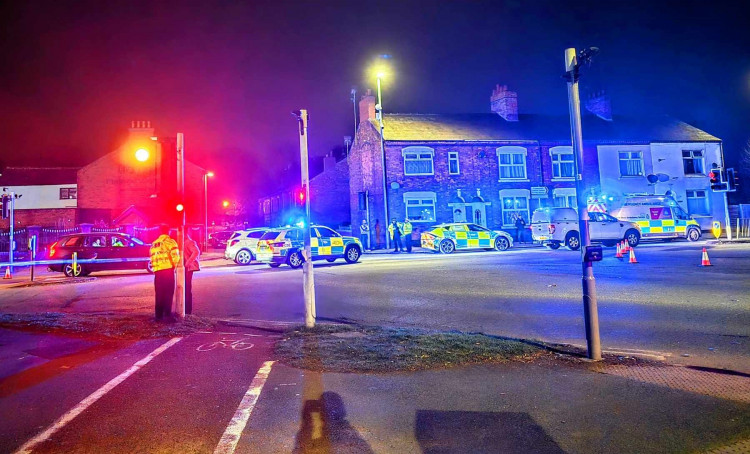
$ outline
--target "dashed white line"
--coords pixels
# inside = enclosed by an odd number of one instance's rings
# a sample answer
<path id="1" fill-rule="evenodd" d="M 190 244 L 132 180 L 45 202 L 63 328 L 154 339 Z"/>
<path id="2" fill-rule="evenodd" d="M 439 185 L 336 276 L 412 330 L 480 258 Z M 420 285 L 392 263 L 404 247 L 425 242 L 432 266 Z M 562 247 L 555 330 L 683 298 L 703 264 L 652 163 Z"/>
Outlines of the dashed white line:
<path id="1" fill-rule="evenodd" d="M 250 385 L 241 402 L 220 440 L 213 454 L 233 454 L 236 448 L 242 433 L 256 404 L 263 387 L 270 373 L 274 361 L 266 361 L 259 370 Z"/>
<path id="2" fill-rule="evenodd" d="M 154 358 L 181 340 L 181 338 L 172 338 L 153 351 L 128 369 L 98 389 L 62 416 L 46 429 L 28 441 L 17 450 L 14 454 L 24 454 L 31 453 L 36 446 L 45 441 L 94 403 L 130 376 L 148 363 Z"/>

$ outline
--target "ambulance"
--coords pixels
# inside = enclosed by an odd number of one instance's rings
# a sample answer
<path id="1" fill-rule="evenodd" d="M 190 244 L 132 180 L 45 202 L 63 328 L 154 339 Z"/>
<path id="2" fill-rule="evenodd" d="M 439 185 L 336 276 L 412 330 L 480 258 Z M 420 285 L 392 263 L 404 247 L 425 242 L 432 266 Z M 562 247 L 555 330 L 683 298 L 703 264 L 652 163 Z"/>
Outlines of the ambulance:
<path id="1" fill-rule="evenodd" d="M 673 197 L 665 195 L 636 195 L 626 196 L 624 205 L 617 209 L 612 210 L 610 214 L 618 219 L 630 221 L 638 225 L 643 239 L 669 239 L 684 238 L 692 242 L 701 239 L 701 229 L 699 223 L 680 207 Z"/>

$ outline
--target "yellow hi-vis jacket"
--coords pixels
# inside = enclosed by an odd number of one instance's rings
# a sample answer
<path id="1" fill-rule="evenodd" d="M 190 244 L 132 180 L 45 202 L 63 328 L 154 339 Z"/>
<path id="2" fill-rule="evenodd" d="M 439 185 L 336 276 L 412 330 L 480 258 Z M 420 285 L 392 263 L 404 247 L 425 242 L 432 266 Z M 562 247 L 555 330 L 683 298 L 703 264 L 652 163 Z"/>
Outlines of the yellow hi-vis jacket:
<path id="1" fill-rule="evenodd" d="M 159 271 L 174 268 L 179 262 L 180 258 L 180 254 L 177 242 L 167 235 L 160 235 L 152 244 L 150 251 L 150 258 L 153 271 Z"/>
<path id="2" fill-rule="evenodd" d="M 404 235 L 410 235 L 412 232 L 412 224 L 409 222 L 404 222 L 402 225 L 402 230 Z"/>

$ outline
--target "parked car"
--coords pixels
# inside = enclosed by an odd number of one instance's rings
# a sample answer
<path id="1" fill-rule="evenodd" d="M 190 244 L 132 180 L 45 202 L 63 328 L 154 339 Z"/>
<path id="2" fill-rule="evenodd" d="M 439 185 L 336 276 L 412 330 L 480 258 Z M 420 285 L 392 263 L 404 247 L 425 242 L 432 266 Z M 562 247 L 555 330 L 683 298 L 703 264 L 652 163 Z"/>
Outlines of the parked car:
<path id="1" fill-rule="evenodd" d="M 421 247 L 437 252 L 449 254 L 457 250 L 464 250 L 479 249 L 504 251 L 512 247 L 513 243 L 512 237 L 507 232 L 491 230 L 476 224 L 466 223 L 453 223 L 434 226 L 421 234 Z"/>
<path id="2" fill-rule="evenodd" d="M 701 229 L 699 223 L 683 210 L 673 198 L 668 196 L 650 196 L 635 196 L 627 197 L 624 204 L 621 208 L 612 211 L 612 215 L 620 219 L 630 221 L 638 225 L 643 238 L 650 239 L 662 239 L 669 240 L 677 238 L 684 238 L 691 242 L 698 241 L 701 237 Z"/>
<path id="3" fill-rule="evenodd" d="M 228 239 L 224 255 L 226 259 L 231 260 L 240 265 L 248 265 L 256 258 L 258 242 L 268 228 L 255 228 L 245 230 L 235 231 L 229 239 Z"/>
<path id="4" fill-rule="evenodd" d="M 235 231 L 229 230 L 225 230 L 227 231 L 222 231 L 216 232 L 209 234 L 208 239 L 212 247 L 217 248 L 222 248 L 226 247 L 228 239 L 229 239 Z"/>
<path id="5" fill-rule="evenodd" d="M 267 231 L 260 239 L 257 250 L 257 260 L 267 263 L 272 267 L 278 267 L 282 264 L 286 264 L 293 268 L 300 268 L 304 262 L 302 252 L 304 244 L 304 235 L 302 229 L 295 227 L 284 227 Z M 313 225 L 311 229 L 311 255 L 313 261 L 323 259 L 333 263 L 336 259 L 344 258 L 347 263 L 356 263 L 362 255 L 362 245 L 359 239 L 341 235 L 337 232 L 325 226 Z"/>
<path id="6" fill-rule="evenodd" d="M 73 263 L 53 264 L 49 266 L 51 271 L 63 272 L 67 277 L 84 276 L 96 271 L 125 270 L 141 269 L 152 273 L 150 258 L 150 245 L 130 235 L 119 233 L 76 233 L 63 236 L 49 247 L 48 259 L 53 260 L 72 260 L 73 255 L 76 251 L 78 263 L 74 268 Z"/>
<path id="7" fill-rule="evenodd" d="M 580 248 L 581 243 L 580 239 L 578 213 L 572 208 L 556 207 L 536 209 L 532 215 L 531 230 L 533 239 L 540 242 L 551 249 L 557 249 L 563 244 L 573 251 Z M 641 236 L 639 227 L 634 223 L 617 219 L 608 214 L 599 212 L 589 212 L 589 230 L 592 241 L 611 246 L 622 240 L 626 240 L 633 247 L 639 244 Z"/>

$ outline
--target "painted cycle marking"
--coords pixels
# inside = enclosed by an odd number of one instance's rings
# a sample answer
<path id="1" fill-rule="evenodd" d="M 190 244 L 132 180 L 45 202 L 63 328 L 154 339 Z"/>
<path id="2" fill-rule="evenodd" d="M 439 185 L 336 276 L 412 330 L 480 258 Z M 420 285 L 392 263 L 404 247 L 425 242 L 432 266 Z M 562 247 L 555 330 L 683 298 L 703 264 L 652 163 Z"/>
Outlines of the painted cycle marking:
<path id="1" fill-rule="evenodd" d="M 229 348 L 236 351 L 241 351 L 248 350 L 254 347 L 254 344 L 246 341 L 245 339 L 238 339 L 234 340 L 232 339 L 224 338 L 217 341 L 212 342 L 199 345 L 196 350 L 202 352 L 209 351 L 213 350 L 217 348 Z"/>

